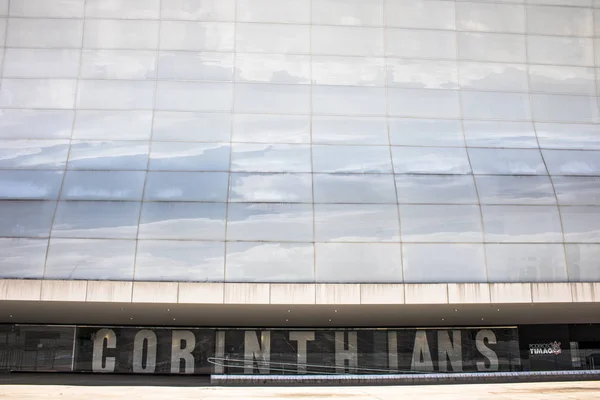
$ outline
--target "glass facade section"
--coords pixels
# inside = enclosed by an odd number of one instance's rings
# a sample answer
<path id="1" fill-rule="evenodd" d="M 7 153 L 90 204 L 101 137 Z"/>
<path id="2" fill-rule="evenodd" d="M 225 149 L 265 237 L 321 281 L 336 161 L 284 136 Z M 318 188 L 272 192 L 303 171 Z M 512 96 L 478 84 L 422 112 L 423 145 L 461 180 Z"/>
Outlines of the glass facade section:
<path id="1" fill-rule="evenodd" d="M 348 0 L 258 0 L 38 1 L 12 0 L 0 14 L 0 278 L 99 279 L 154 281 L 267 282 L 513 282 L 596 281 L 600 238 L 600 15 L 590 1 L 530 1 Z"/>

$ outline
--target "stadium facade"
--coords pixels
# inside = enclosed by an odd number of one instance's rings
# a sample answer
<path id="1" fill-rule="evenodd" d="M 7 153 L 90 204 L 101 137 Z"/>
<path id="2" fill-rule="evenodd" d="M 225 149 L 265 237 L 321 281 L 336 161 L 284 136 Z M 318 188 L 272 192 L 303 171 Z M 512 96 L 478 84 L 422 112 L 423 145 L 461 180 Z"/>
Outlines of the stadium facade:
<path id="1" fill-rule="evenodd" d="M 592 369 L 600 359 L 600 235 L 600 0 L 534 0 L 460 1 L 436 0 L 5 0 L 0 1 L 1 84 L 0 89 L 0 370 L 191 374 L 234 373 L 294 374 L 321 373 L 469 372 Z"/>

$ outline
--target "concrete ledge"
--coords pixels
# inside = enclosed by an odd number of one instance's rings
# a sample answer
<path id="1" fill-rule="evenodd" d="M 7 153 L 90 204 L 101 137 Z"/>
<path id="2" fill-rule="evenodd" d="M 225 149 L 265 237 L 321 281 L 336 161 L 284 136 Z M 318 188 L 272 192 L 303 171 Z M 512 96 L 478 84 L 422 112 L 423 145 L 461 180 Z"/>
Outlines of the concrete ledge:
<path id="1" fill-rule="evenodd" d="M 0 300 L 25 301 L 39 301 L 41 298 L 41 294 L 42 280 L 26 280 L 9 279 L 0 281 Z"/>
<path id="2" fill-rule="evenodd" d="M 211 375 L 210 381 L 211 385 L 232 386 L 245 386 L 264 385 L 275 386 L 298 385 L 298 384 L 319 386 L 336 385 L 422 385 L 449 384 L 482 383 L 542 382 L 571 381 L 600 380 L 600 370 L 582 370 L 577 371 L 494 372 L 488 373 L 438 373 L 422 374 L 416 373 L 369 375 L 353 375 L 349 374 L 331 375 Z"/>
<path id="3" fill-rule="evenodd" d="M 41 290 L 41 301 L 86 301 L 87 287 L 88 281 L 64 281 L 47 280 L 42 281 Z"/>
<path id="4" fill-rule="evenodd" d="M 477 303 L 481 304 L 490 303 L 490 289 L 489 284 L 480 284 L 474 283 L 468 284 L 448 284 L 448 302 L 451 304 L 470 304 Z"/>
<path id="5" fill-rule="evenodd" d="M 571 284 L 567 283 L 531 283 L 532 300 L 534 303 L 563 302 L 572 302 Z"/>
<path id="6" fill-rule="evenodd" d="M 531 303 L 532 301 L 531 284 L 527 283 L 495 283 L 489 284 L 490 290 L 490 301 L 495 304 L 500 303 Z"/>
<path id="7" fill-rule="evenodd" d="M 361 304 L 405 304 L 404 284 L 361 284 L 360 287 L 361 292 L 360 294 Z"/>
<path id="8" fill-rule="evenodd" d="M 448 304 L 448 284 L 405 284 L 405 304 Z"/>
<path id="9" fill-rule="evenodd" d="M 288 304 L 292 305 L 297 304 L 307 304 L 305 305 L 315 304 L 316 300 L 316 288 L 314 284 L 272 284 L 270 287 L 270 304 Z"/>
<path id="10" fill-rule="evenodd" d="M 361 293 L 359 284 L 316 284 L 316 304 L 361 304 Z"/>
<path id="11" fill-rule="evenodd" d="M 179 295 L 178 302 L 182 304 L 224 304 L 224 283 L 179 283 Z"/>
<path id="12" fill-rule="evenodd" d="M 150 282 L 62 280 L 0 279 L 0 301 L 53 301 L 76 302 L 142 303 L 187 304 L 303 305 L 367 305 L 488 304 L 495 305 L 520 303 L 524 304 L 545 303 L 600 303 L 600 282 L 567 283 L 474 283 L 408 284 L 397 283 L 383 284 L 364 283 L 360 284 L 309 283 L 305 284 L 271 283 L 234 283 Z"/>
<path id="13" fill-rule="evenodd" d="M 133 282 L 103 281 L 88 281 L 87 287 L 86 300 L 88 302 L 113 302 L 126 303 L 131 302 L 132 298 Z"/>
<path id="14" fill-rule="evenodd" d="M 575 302 L 596 302 L 600 301 L 600 283 L 589 283 L 571 283 L 572 301 Z"/>
<path id="15" fill-rule="evenodd" d="M 239 283 L 225 283 L 224 302 L 226 304 L 270 304 L 270 284 Z"/>
<path id="16" fill-rule="evenodd" d="M 134 282 L 133 287 L 132 302 L 145 303 L 178 303 L 178 296 L 179 284 L 175 282 Z"/>

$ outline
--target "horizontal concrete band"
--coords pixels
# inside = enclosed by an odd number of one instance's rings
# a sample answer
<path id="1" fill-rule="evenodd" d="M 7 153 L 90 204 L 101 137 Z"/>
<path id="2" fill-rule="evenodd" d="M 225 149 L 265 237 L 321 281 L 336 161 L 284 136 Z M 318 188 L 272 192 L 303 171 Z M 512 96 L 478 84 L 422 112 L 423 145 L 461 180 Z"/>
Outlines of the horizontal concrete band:
<path id="1" fill-rule="evenodd" d="M 343 305 L 444 304 L 568 303 L 591 303 L 600 302 L 600 282 L 579 283 L 458 283 L 422 284 L 302 284 L 250 283 L 210 283 L 164 282 L 95 281 L 75 280 L 37 280 L 3 279 L 0 283 L 0 301 L 44 301 L 177 304 L 221 304 L 278 305 L 286 304 L 311 305 Z"/>
<path id="2" fill-rule="evenodd" d="M 342 384 L 349 385 L 375 385 L 380 384 L 393 385 L 455 383 L 484 382 L 538 382 L 568 380 L 600 380 L 600 370 L 579 370 L 577 371 L 534 371 L 512 372 L 468 373 L 459 373 L 403 374 L 369 375 L 211 375 L 211 385 L 254 385 L 258 384 L 283 385 L 299 384 L 314 385 L 338 385 Z"/>

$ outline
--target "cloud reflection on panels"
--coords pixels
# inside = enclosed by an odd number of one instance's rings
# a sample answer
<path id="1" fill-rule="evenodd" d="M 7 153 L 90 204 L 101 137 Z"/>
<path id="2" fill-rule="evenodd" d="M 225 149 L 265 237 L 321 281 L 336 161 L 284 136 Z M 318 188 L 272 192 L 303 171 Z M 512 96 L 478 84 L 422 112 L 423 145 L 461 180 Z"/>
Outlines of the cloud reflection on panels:
<path id="1" fill-rule="evenodd" d="M 152 281 L 249 282 L 555 282 L 599 281 L 600 227 L 600 19 L 590 1 L 567 4 L 511 4 L 504 1 L 356 0 L 216 0 L 90 1 L 13 1 L 0 12 L 0 41 L 5 43 L 0 90 L 0 278 L 96 279 Z"/>

